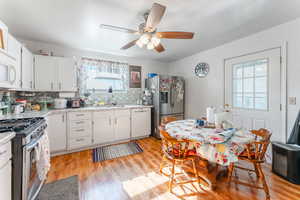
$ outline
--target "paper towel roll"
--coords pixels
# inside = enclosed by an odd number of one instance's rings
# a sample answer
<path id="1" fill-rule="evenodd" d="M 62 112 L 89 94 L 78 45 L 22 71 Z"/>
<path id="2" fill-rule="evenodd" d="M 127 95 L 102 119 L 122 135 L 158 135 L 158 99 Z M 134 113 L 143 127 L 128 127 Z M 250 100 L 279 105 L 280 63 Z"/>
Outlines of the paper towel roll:
<path id="1" fill-rule="evenodd" d="M 215 117 L 214 119 L 215 115 L 214 117 L 215 113 L 215 108 L 213 107 L 208 107 L 206 111 L 207 122 L 210 123 L 215 123 Z"/>

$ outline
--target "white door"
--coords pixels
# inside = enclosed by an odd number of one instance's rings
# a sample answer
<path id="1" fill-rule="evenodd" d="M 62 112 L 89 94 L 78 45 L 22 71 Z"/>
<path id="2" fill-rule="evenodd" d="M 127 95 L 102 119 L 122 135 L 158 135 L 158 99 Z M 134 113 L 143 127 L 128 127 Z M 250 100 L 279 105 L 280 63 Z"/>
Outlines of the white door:
<path id="1" fill-rule="evenodd" d="M 33 89 L 33 55 L 27 48 L 23 47 L 22 48 L 22 55 L 21 68 L 22 84 L 22 88 L 27 89 Z"/>
<path id="2" fill-rule="evenodd" d="M 142 137 L 149 136 L 151 132 L 151 117 L 150 108 L 144 108 L 142 109 L 132 109 L 132 118 L 131 122 L 132 132 L 132 137 Z"/>
<path id="3" fill-rule="evenodd" d="M 111 142 L 115 140 L 114 128 L 114 124 L 113 120 L 114 116 L 114 112 L 112 111 L 97 111 L 93 112 L 93 119 L 94 123 L 93 127 L 94 139 L 94 144 L 99 144 L 109 142 Z"/>
<path id="4" fill-rule="evenodd" d="M 62 113 L 58 114 L 53 114 L 49 116 L 47 116 L 47 121 L 48 125 L 47 130 L 50 143 L 50 151 L 51 153 L 55 152 L 62 151 L 66 150 L 67 146 L 67 139 L 66 120 L 66 115 L 65 113 Z"/>
<path id="5" fill-rule="evenodd" d="M 57 91 L 59 87 L 58 82 L 58 59 L 50 56 L 47 56 L 35 55 L 35 83 L 36 89 L 40 90 L 51 91 Z"/>
<path id="6" fill-rule="evenodd" d="M 122 140 L 129 139 L 130 137 L 131 124 L 130 115 L 130 110 L 117 110 L 119 111 L 115 111 L 115 115 L 114 122 L 115 126 L 114 127 L 115 132 L 116 140 Z"/>
<path id="7" fill-rule="evenodd" d="M 75 62 L 73 58 L 58 58 L 59 62 L 59 90 L 62 91 L 76 91 L 76 75 Z"/>
<path id="8" fill-rule="evenodd" d="M 266 128 L 272 130 L 272 135 L 271 140 L 284 142 L 285 138 L 285 134 L 282 130 L 281 99 L 281 77 L 280 48 L 269 50 L 263 52 L 235 58 L 231 59 L 225 61 L 225 103 L 231 105 L 233 109 L 233 122 L 235 126 L 250 129 Z"/>

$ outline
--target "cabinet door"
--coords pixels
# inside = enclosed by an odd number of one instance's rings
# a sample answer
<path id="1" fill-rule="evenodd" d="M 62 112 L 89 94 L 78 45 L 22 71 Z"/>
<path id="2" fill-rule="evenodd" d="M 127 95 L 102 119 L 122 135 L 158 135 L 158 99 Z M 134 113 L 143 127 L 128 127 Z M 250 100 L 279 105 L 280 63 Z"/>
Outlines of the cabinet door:
<path id="1" fill-rule="evenodd" d="M 13 57 L 16 61 L 15 71 L 16 79 L 12 87 L 16 88 L 20 88 L 21 84 L 21 47 L 22 47 L 21 43 L 16 40 L 12 35 L 8 34 L 8 43 L 7 50 L 9 55 Z"/>
<path id="2" fill-rule="evenodd" d="M 140 137 L 149 136 L 151 132 L 151 113 L 149 108 L 143 108 L 141 109 L 132 109 L 132 116 L 131 123 L 132 133 L 132 137 Z"/>
<path id="3" fill-rule="evenodd" d="M 11 194 L 12 196 L 11 187 L 11 178 L 12 180 L 11 173 L 11 161 L 8 161 L 4 166 L 0 166 L 0 189 L 1 199 L 10 200 L 11 200 Z"/>
<path id="4" fill-rule="evenodd" d="M 35 86 L 37 90 L 52 91 L 57 91 L 58 89 L 58 59 L 54 57 L 48 56 L 35 55 L 34 70 L 35 68 Z"/>
<path id="5" fill-rule="evenodd" d="M 53 152 L 63 151 L 66 150 L 67 144 L 67 139 L 66 120 L 66 115 L 65 113 L 61 113 L 59 114 L 53 114 L 47 117 L 48 126 L 47 129 L 48 135 L 50 142 L 50 150 L 51 154 Z"/>
<path id="6" fill-rule="evenodd" d="M 76 73 L 75 62 L 73 58 L 58 58 L 59 62 L 59 79 L 58 86 L 60 91 L 76 91 L 76 81 L 77 83 L 76 77 Z"/>
<path id="7" fill-rule="evenodd" d="M 117 110 L 119 111 L 115 111 L 115 115 L 114 122 L 115 132 L 116 140 L 121 140 L 130 139 L 130 132 L 131 128 L 130 126 L 131 122 L 130 117 L 130 110 Z"/>
<path id="8" fill-rule="evenodd" d="M 21 74 L 22 84 L 21 84 L 23 89 L 31 89 L 35 88 L 33 86 L 33 55 L 27 48 L 23 47 L 22 46 L 21 59 Z"/>
<path id="9" fill-rule="evenodd" d="M 93 117 L 94 123 L 93 127 L 94 133 L 94 142 L 95 144 L 99 144 L 103 143 L 112 142 L 115 140 L 114 127 L 113 119 L 114 113 L 113 111 L 98 111 L 93 113 Z"/>

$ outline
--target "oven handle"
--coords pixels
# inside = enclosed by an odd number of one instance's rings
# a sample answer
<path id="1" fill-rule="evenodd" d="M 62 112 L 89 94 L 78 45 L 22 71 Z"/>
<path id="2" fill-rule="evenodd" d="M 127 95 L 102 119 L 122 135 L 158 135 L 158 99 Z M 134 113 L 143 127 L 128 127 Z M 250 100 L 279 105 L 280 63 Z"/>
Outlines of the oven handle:
<path id="1" fill-rule="evenodd" d="M 29 151 L 35 147 L 39 142 L 39 141 L 43 135 L 43 134 L 40 136 L 35 140 L 31 142 L 25 146 L 26 150 Z"/>

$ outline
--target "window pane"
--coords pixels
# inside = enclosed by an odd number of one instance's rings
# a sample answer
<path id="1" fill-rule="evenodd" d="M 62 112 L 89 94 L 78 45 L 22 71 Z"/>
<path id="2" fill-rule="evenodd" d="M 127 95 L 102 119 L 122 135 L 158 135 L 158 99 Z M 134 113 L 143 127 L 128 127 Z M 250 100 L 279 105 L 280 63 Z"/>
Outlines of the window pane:
<path id="1" fill-rule="evenodd" d="M 253 93 L 254 91 L 254 78 L 247 78 L 245 79 L 244 80 L 244 92 L 249 93 Z"/>
<path id="2" fill-rule="evenodd" d="M 258 62 L 255 66 L 255 76 L 266 76 L 267 74 L 267 60 L 265 60 L 265 62 Z"/>
<path id="3" fill-rule="evenodd" d="M 244 71 L 244 77 L 253 77 L 254 75 L 254 65 L 251 63 L 247 64 L 245 64 Z"/>
<path id="4" fill-rule="evenodd" d="M 267 78 L 265 77 L 259 77 L 255 78 L 255 92 L 267 92 Z"/>
<path id="5" fill-rule="evenodd" d="M 255 107 L 256 109 L 267 110 L 268 105 L 267 100 L 268 100 L 267 95 L 266 93 L 257 93 L 255 99 Z"/>
<path id="6" fill-rule="evenodd" d="M 242 88 L 243 90 L 242 85 L 242 79 L 237 79 L 233 80 L 233 92 L 242 92 Z"/>
<path id="7" fill-rule="evenodd" d="M 242 94 L 238 93 L 234 93 L 233 96 L 233 106 L 235 107 L 242 108 L 243 106 L 243 101 Z"/>
<path id="8" fill-rule="evenodd" d="M 244 96 L 243 107 L 246 108 L 254 108 L 254 100 L 253 93 L 245 93 Z"/>
<path id="9" fill-rule="evenodd" d="M 239 64 L 235 64 L 237 65 L 233 65 L 233 76 L 236 78 L 242 78 L 243 74 L 243 65 Z"/>

